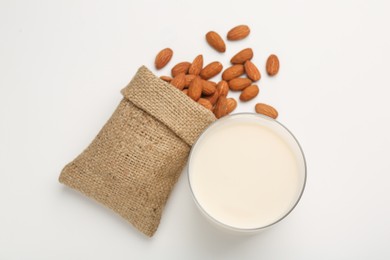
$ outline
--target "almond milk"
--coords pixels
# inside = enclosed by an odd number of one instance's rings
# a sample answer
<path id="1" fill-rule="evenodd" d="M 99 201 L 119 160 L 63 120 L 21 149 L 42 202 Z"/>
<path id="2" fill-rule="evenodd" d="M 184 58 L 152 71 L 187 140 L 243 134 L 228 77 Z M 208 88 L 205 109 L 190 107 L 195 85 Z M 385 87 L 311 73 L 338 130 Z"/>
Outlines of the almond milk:
<path id="1" fill-rule="evenodd" d="M 268 226 L 280 220 L 290 212 L 300 198 L 305 182 L 305 164 L 303 155 L 298 144 L 291 134 L 282 126 L 274 120 L 250 114 L 239 114 L 220 120 L 205 131 L 194 146 L 190 156 L 189 171 L 190 186 L 196 201 L 202 210 L 215 221 L 237 229 L 256 229 Z"/>

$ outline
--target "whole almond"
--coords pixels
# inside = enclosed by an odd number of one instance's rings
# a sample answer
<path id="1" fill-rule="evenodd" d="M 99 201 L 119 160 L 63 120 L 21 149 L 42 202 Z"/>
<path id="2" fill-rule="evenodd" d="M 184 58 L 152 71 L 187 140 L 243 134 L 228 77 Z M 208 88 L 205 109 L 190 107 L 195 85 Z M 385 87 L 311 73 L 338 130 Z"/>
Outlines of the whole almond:
<path id="1" fill-rule="evenodd" d="M 219 93 L 218 88 L 213 94 L 209 96 L 205 96 L 204 98 L 208 100 L 209 100 L 212 105 L 215 105 L 218 100 L 219 97 Z"/>
<path id="2" fill-rule="evenodd" d="M 212 110 L 213 106 L 210 101 L 204 98 L 200 98 L 197 102 L 207 109 Z"/>
<path id="3" fill-rule="evenodd" d="M 202 83 L 202 94 L 208 96 L 214 94 L 216 90 L 216 86 L 214 82 L 203 80 Z"/>
<path id="4" fill-rule="evenodd" d="M 227 101 L 226 97 L 220 96 L 216 104 L 213 112 L 216 117 L 216 118 L 220 118 L 226 115 L 228 111 L 227 102 Z"/>
<path id="5" fill-rule="evenodd" d="M 217 87 L 216 87 L 218 91 L 220 96 L 222 96 L 226 97 L 228 95 L 229 87 L 227 82 L 223 80 L 221 81 L 217 84 Z"/>
<path id="6" fill-rule="evenodd" d="M 211 78 L 218 74 L 222 71 L 223 67 L 221 63 L 217 61 L 213 62 L 212 62 L 206 66 L 201 70 L 200 75 L 203 79 L 207 79 L 206 80 Z"/>
<path id="7" fill-rule="evenodd" d="M 191 66 L 191 63 L 189 62 L 181 62 L 177 64 L 171 69 L 172 78 L 173 77 L 174 77 L 181 73 L 187 74 L 190 66 Z"/>
<path id="8" fill-rule="evenodd" d="M 236 64 L 238 65 L 234 65 L 228 68 L 223 72 L 222 77 L 223 80 L 228 81 L 232 79 L 236 78 L 244 74 L 244 66 L 241 64 Z"/>
<path id="9" fill-rule="evenodd" d="M 173 55 L 173 51 L 169 48 L 164 48 L 166 49 L 161 50 L 157 55 L 155 59 L 155 65 L 156 69 L 160 69 L 164 67 L 171 59 Z"/>
<path id="10" fill-rule="evenodd" d="M 203 57 L 202 55 L 198 55 L 193 61 L 190 67 L 189 68 L 188 73 L 194 75 L 199 75 L 203 67 Z"/>
<path id="11" fill-rule="evenodd" d="M 160 76 L 160 80 L 161 79 L 169 83 L 172 79 L 172 77 L 168 76 Z"/>
<path id="12" fill-rule="evenodd" d="M 242 50 L 236 54 L 231 58 L 231 63 L 234 64 L 243 64 L 245 61 L 250 60 L 253 58 L 253 50 L 251 48 L 247 48 Z"/>
<path id="13" fill-rule="evenodd" d="M 237 78 L 230 80 L 228 83 L 230 89 L 234 91 L 237 91 L 242 90 L 247 87 L 251 85 L 252 81 L 250 79 L 246 78 Z"/>
<path id="14" fill-rule="evenodd" d="M 255 110 L 257 113 L 265 115 L 275 119 L 278 117 L 278 113 L 276 109 L 269 105 L 263 103 L 259 103 L 255 105 Z"/>
<path id="15" fill-rule="evenodd" d="M 219 34 L 213 31 L 211 31 L 206 34 L 206 40 L 211 47 L 212 47 L 219 52 L 225 52 L 226 50 L 226 46 L 223 40 Z"/>
<path id="16" fill-rule="evenodd" d="M 253 81 L 257 81 L 260 80 L 261 76 L 260 72 L 256 66 L 249 60 L 247 60 L 244 65 L 245 71 L 248 77 L 249 78 Z"/>
<path id="17" fill-rule="evenodd" d="M 276 55 L 272 54 L 268 57 L 266 64 L 266 70 L 269 75 L 272 76 L 276 75 L 278 73 L 279 69 L 280 66 L 278 57 Z"/>
<path id="18" fill-rule="evenodd" d="M 189 75 L 185 75 L 185 79 L 186 83 L 185 82 L 185 87 L 188 87 L 192 81 L 196 76 L 195 75 L 187 74 Z"/>
<path id="19" fill-rule="evenodd" d="M 248 101 L 252 99 L 258 95 L 259 91 L 259 89 L 257 85 L 252 85 L 250 86 L 245 88 L 242 92 L 240 96 L 240 100 L 243 101 Z"/>
<path id="20" fill-rule="evenodd" d="M 188 89 L 186 88 L 187 89 L 183 89 L 182 92 L 186 95 L 188 95 Z"/>
<path id="21" fill-rule="evenodd" d="M 234 111 L 237 106 L 237 101 L 233 98 L 227 98 L 227 114 L 229 114 L 233 111 Z"/>
<path id="22" fill-rule="evenodd" d="M 188 91 L 188 96 L 194 100 L 196 101 L 201 97 L 203 86 L 203 80 L 199 77 L 195 77 L 197 78 L 193 79 L 189 86 Z"/>
<path id="23" fill-rule="evenodd" d="M 236 40 L 240 40 L 248 36 L 250 32 L 250 28 L 246 25 L 240 25 L 233 28 L 228 32 L 227 36 L 228 40 L 234 41 Z"/>
<path id="24" fill-rule="evenodd" d="M 179 74 L 171 80 L 170 84 L 171 84 L 180 90 L 183 90 L 186 82 L 185 79 L 185 75 L 186 74 L 182 73 L 180 74 Z"/>

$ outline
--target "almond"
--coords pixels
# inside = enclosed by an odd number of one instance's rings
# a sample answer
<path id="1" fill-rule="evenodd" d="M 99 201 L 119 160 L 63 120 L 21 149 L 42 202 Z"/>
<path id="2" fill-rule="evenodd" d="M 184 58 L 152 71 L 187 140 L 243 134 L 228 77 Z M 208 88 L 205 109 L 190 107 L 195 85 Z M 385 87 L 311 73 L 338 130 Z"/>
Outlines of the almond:
<path id="1" fill-rule="evenodd" d="M 165 81 L 169 83 L 172 79 L 172 77 L 168 76 L 160 76 L 160 80 L 161 78 L 164 82 Z"/>
<path id="2" fill-rule="evenodd" d="M 269 105 L 263 103 L 259 103 L 255 105 L 255 110 L 257 113 L 265 115 L 275 119 L 278 117 L 278 113 L 276 109 Z"/>
<path id="3" fill-rule="evenodd" d="M 182 92 L 186 95 L 188 95 L 188 89 L 183 89 Z"/>
<path id="4" fill-rule="evenodd" d="M 252 99 L 258 95 L 259 91 L 259 89 L 257 85 L 252 85 L 250 86 L 245 88 L 242 92 L 240 96 L 240 100 L 243 101 L 248 101 Z"/>
<path id="5" fill-rule="evenodd" d="M 272 54 L 268 57 L 266 64 L 266 70 L 269 75 L 272 76 L 276 75 L 278 73 L 279 69 L 280 66 L 278 57 L 276 55 Z"/>
<path id="6" fill-rule="evenodd" d="M 202 94 L 205 95 L 209 96 L 210 95 L 214 94 L 216 90 L 216 84 L 214 82 L 203 80 L 202 83 L 203 87 L 202 90 Z"/>
<path id="7" fill-rule="evenodd" d="M 228 110 L 227 105 L 227 101 L 226 97 L 220 96 L 215 106 L 214 111 L 214 115 L 217 117 L 215 118 L 220 118 L 226 115 Z"/>
<path id="8" fill-rule="evenodd" d="M 161 50 L 157 55 L 155 59 L 155 65 L 156 69 L 160 69 L 164 67 L 171 59 L 173 55 L 173 51 L 169 48 L 164 48 L 166 49 Z"/>
<path id="9" fill-rule="evenodd" d="M 193 61 L 190 67 L 188 73 L 194 75 L 199 75 L 203 67 L 203 57 L 202 55 L 198 55 Z"/>
<path id="10" fill-rule="evenodd" d="M 216 87 L 218 91 L 220 96 L 222 96 L 226 97 L 228 93 L 229 89 L 228 83 L 225 81 L 224 80 L 220 81 L 217 85 L 217 87 Z"/>
<path id="11" fill-rule="evenodd" d="M 186 83 L 185 82 L 185 87 L 188 87 L 192 81 L 196 76 L 195 75 L 187 74 L 189 75 L 185 75 L 185 79 Z"/>
<path id="12" fill-rule="evenodd" d="M 247 78 L 237 78 L 230 80 L 228 84 L 230 89 L 234 91 L 242 90 L 247 87 L 251 85 L 251 80 Z"/>
<path id="13" fill-rule="evenodd" d="M 244 62 L 253 58 L 253 52 L 251 48 L 246 48 L 239 52 L 231 58 L 231 63 L 234 64 L 243 64 Z"/>
<path id="14" fill-rule="evenodd" d="M 247 60 L 244 65 L 245 71 L 248 77 L 249 78 L 253 81 L 257 81 L 260 80 L 261 76 L 260 72 L 256 66 L 249 60 Z"/>
<path id="15" fill-rule="evenodd" d="M 213 77 L 221 72 L 223 68 L 222 64 L 219 62 L 216 61 L 211 63 L 206 66 L 201 70 L 200 75 L 203 79 L 209 79 Z"/>
<path id="16" fill-rule="evenodd" d="M 210 101 L 204 98 L 200 98 L 198 101 L 198 103 L 207 109 L 212 110 L 213 106 Z"/>
<path id="17" fill-rule="evenodd" d="M 238 65 L 234 65 L 228 68 L 223 72 L 222 77 L 223 80 L 228 81 L 232 79 L 236 78 L 240 76 L 244 73 L 244 66 L 240 64 L 236 64 Z"/>
<path id="18" fill-rule="evenodd" d="M 173 77 L 174 77 L 181 73 L 187 74 L 190 66 L 191 66 L 191 63 L 189 62 L 181 62 L 177 64 L 171 69 L 172 78 Z"/>
<path id="19" fill-rule="evenodd" d="M 188 96 L 194 100 L 196 101 L 201 97 L 203 86 L 203 80 L 199 77 L 195 77 L 197 78 L 193 79 L 189 86 L 188 91 Z"/>
<path id="20" fill-rule="evenodd" d="M 185 75 L 186 74 L 182 73 L 178 75 L 171 80 L 170 84 L 171 84 L 180 90 L 183 90 L 186 82 L 185 79 Z"/>
<path id="21" fill-rule="evenodd" d="M 233 111 L 234 111 L 237 106 L 237 101 L 233 98 L 227 98 L 227 114 L 229 114 Z"/>
<path id="22" fill-rule="evenodd" d="M 219 34 L 213 31 L 211 31 L 206 34 L 206 40 L 211 47 L 212 47 L 219 52 L 225 52 L 226 50 L 226 46 L 223 40 Z"/>
<path id="23" fill-rule="evenodd" d="M 250 32 L 250 28 L 246 25 L 240 25 L 233 28 L 228 32 L 227 36 L 228 40 L 234 41 L 236 40 L 240 40 L 248 36 Z"/>
<path id="24" fill-rule="evenodd" d="M 205 99 L 209 100 L 212 105 L 215 105 L 218 100 L 219 96 L 219 93 L 218 88 L 212 95 L 204 97 Z"/>

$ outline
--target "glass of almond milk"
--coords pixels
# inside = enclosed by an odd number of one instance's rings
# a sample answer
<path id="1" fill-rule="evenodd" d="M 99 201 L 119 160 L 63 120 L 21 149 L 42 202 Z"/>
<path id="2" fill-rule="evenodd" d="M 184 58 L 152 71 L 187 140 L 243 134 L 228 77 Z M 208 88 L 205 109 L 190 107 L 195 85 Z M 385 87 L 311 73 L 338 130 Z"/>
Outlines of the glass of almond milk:
<path id="1" fill-rule="evenodd" d="M 306 178 L 306 165 L 303 152 L 297 140 L 287 128 L 277 121 L 269 117 L 250 113 L 241 113 L 224 117 L 211 124 L 201 135 L 193 146 L 189 157 L 188 172 L 189 183 L 195 202 L 207 218 L 218 225 L 230 230 L 241 232 L 256 232 L 273 225 L 283 219 L 294 209 L 301 197 L 305 186 Z"/>

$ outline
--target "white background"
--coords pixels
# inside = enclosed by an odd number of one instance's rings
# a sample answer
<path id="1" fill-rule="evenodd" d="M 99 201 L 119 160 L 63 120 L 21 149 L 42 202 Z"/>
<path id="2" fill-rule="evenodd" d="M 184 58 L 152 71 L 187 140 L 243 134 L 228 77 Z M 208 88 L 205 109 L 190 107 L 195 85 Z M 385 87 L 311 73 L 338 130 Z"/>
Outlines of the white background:
<path id="1" fill-rule="evenodd" d="M 388 1 L 274 1 L 168 1 L 152 2 L 139 0 L 115 1 L 40 1 L 0 0 L 0 259 L 285 259 L 390 259 L 390 223 L 390 74 L 390 6 Z M 164 47 L 170 47 L 176 52 L 169 67 L 179 61 L 192 59 L 203 52 L 206 62 L 221 60 L 226 67 L 231 56 L 244 47 L 253 47 L 255 54 L 254 61 L 264 73 L 260 83 L 261 93 L 255 101 L 239 105 L 237 111 L 252 111 L 256 102 L 270 103 L 280 111 L 279 120 L 296 135 L 306 155 L 308 166 L 307 188 L 299 205 L 289 217 L 276 226 L 256 236 L 239 237 L 226 234 L 213 227 L 201 216 L 191 198 L 186 176 L 182 175 L 169 200 L 158 231 L 153 238 L 148 239 L 111 211 L 57 182 L 62 167 L 76 156 L 87 146 L 110 116 L 121 99 L 120 91 L 143 63 L 152 69 L 155 54 Z M 215 52 L 205 43 L 204 36 L 208 30 L 216 30 L 223 35 L 236 24 L 249 24 L 252 30 L 250 37 L 240 42 L 227 42 L 227 52 L 222 55 Z M 281 62 L 281 72 L 272 80 L 264 74 L 265 61 L 269 53 L 277 53 Z"/>

